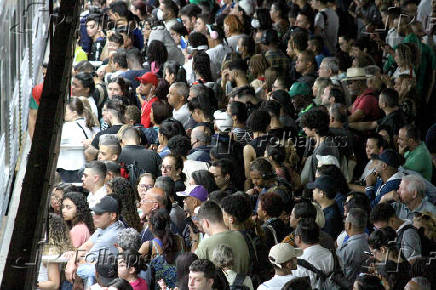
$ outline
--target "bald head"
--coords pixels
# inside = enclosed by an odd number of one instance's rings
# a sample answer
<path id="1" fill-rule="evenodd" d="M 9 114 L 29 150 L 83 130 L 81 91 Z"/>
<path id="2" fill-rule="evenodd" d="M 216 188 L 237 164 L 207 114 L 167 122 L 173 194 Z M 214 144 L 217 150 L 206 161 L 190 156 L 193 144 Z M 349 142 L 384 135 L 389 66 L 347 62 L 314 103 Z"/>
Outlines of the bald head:
<path id="1" fill-rule="evenodd" d="M 197 147 L 206 145 L 210 143 L 210 140 L 211 136 L 209 128 L 208 128 L 204 126 L 198 126 L 192 129 L 191 138 L 191 142 L 192 148 L 196 148 Z"/>

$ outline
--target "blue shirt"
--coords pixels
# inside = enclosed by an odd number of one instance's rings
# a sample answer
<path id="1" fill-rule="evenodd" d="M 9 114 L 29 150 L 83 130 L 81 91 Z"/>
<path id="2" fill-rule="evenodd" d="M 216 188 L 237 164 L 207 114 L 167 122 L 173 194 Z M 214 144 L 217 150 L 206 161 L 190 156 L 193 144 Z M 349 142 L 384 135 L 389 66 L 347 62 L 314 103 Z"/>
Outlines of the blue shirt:
<path id="1" fill-rule="evenodd" d="M 338 235 L 342 232 L 343 228 L 342 218 L 340 214 L 340 211 L 336 202 L 334 204 L 328 207 L 323 209 L 325 220 L 325 224 L 322 230 L 327 233 L 334 239 L 336 239 Z"/>
<path id="2" fill-rule="evenodd" d="M 92 262 L 91 259 L 98 257 L 101 250 L 108 250 L 112 254 L 117 255 L 118 251 L 116 247 L 114 246 L 117 241 L 117 235 L 120 230 L 124 229 L 124 225 L 121 221 L 117 220 L 117 221 L 104 229 L 97 229 L 94 233 L 89 239 L 94 245 L 89 251 L 87 259 L 88 262 Z"/>

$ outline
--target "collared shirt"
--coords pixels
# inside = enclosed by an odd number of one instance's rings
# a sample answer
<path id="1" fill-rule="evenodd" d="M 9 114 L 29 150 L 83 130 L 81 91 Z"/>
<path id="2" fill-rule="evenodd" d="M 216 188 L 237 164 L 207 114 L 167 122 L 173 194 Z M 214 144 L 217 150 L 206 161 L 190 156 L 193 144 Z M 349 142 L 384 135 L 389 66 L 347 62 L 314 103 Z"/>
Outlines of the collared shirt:
<path id="1" fill-rule="evenodd" d="M 89 208 L 92 209 L 96 206 L 96 204 L 100 202 L 101 199 L 107 195 L 106 189 L 105 185 L 103 186 L 93 193 L 94 192 L 90 192 L 87 198 L 88 204 L 89 204 Z"/>
<path id="2" fill-rule="evenodd" d="M 436 216 L 436 207 L 431 203 L 427 201 L 423 200 L 422 201 L 417 208 L 413 209 L 415 210 L 410 210 L 404 203 L 400 202 L 395 202 L 391 205 L 395 208 L 396 214 L 400 219 L 404 219 L 413 220 L 414 216 L 418 213 L 429 212 L 433 214 L 433 216 Z"/>
<path id="3" fill-rule="evenodd" d="M 332 253 L 327 249 L 318 244 L 317 244 L 304 249 L 303 255 L 297 259 L 304 259 L 318 269 L 322 271 L 327 274 L 331 273 L 334 269 L 334 261 Z M 300 277 L 309 276 L 311 281 L 311 287 L 314 289 L 319 287 L 319 280 L 314 272 L 303 267 L 297 264 L 297 269 L 292 271 L 294 277 Z"/>
<path id="4" fill-rule="evenodd" d="M 98 256 L 99 252 L 102 250 L 107 250 L 112 254 L 117 255 L 118 251 L 116 247 L 114 246 L 117 241 L 117 235 L 119 231 L 125 228 L 121 221 L 117 220 L 117 221 L 110 225 L 104 229 L 97 229 L 94 233 L 89 240 L 95 245 L 89 250 L 89 254 L 93 254 Z M 86 261 L 91 262 L 90 259 Z"/>
<path id="5" fill-rule="evenodd" d="M 364 260 L 364 255 L 362 254 L 366 251 L 369 251 L 368 241 L 368 237 L 366 233 L 361 233 L 350 237 L 339 247 L 338 247 L 336 251 L 339 262 L 346 278 L 350 281 L 354 281 L 359 274 L 361 270 L 361 266 Z"/>

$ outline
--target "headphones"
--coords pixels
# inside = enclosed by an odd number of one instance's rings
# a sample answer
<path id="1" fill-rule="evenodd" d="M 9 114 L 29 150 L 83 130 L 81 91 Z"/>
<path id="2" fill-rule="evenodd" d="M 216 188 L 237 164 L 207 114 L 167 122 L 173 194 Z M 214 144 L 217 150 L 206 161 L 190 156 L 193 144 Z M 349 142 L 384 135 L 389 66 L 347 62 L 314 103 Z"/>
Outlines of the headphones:
<path id="1" fill-rule="evenodd" d="M 195 50 L 201 51 L 202 50 L 207 50 L 209 48 L 208 45 L 201 45 L 197 47 L 193 47 L 189 45 L 188 47 L 187 45 L 187 53 L 189 54 L 193 54 L 191 53 Z"/>

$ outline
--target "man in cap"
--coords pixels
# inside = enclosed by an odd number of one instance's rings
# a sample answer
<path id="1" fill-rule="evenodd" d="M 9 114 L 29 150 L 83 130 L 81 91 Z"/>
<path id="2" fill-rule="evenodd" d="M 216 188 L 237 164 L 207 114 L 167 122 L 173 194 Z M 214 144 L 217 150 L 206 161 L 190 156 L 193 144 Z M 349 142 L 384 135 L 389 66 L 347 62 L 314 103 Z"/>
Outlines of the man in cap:
<path id="1" fill-rule="evenodd" d="M 377 155 L 373 155 L 372 158 L 374 165 L 374 172 L 368 175 L 365 181 L 366 183 L 365 193 L 369 198 L 371 202 L 371 207 L 374 207 L 377 203 L 390 201 L 399 197 L 397 191 L 404 173 L 399 172 L 398 168 L 400 165 L 400 157 L 393 149 L 388 149 Z"/>
<path id="2" fill-rule="evenodd" d="M 347 77 L 343 80 L 347 82 L 348 92 L 352 98 L 357 97 L 353 103 L 349 110 L 351 114 L 348 119 L 351 124 L 351 122 L 368 121 L 375 121 L 379 118 L 380 114 L 380 110 L 378 106 L 378 102 L 375 91 L 371 89 L 367 88 L 366 82 L 367 76 L 364 68 L 348 68 L 347 71 Z"/>
<path id="3" fill-rule="evenodd" d="M 151 126 L 150 113 L 153 102 L 157 100 L 157 98 L 154 93 L 158 85 L 158 78 L 155 73 L 150 72 L 146 72 L 145 74 L 140 77 L 135 78 L 140 82 L 140 86 L 136 90 L 137 98 L 141 105 L 141 124 L 146 128 L 152 127 Z"/>
<path id="4" fill-rule="evenodd" d="M 69 281 L 73 281 L 73 273 L 77 268 L 77 275 L 83 279 L 87 279 L 87 285 L 91 285 L 94 284 L 95 274 L 95 268 L 93 263 L 96 262 L 101 254 L 111 254 L 116 256 L 118 254 L 118 250 L 115 246 L 117 239 L 118 232 L 124 229 L 124 225 L 119 219 L 119 204 L 117 200 L 110 196 L 105 196 L 96 205 L 93 209 L 94 214 L 93 217 L 96 230 L 89 240 L 77 249 L 78 256 L 74 255 L 68 262 L 66 268 L 66 276 Z"/>
<path id="5" fill-rule="evenodd" d="M 298 112 L 298 116 L 300 119 L 302 115 L 306 112 L 310 110 L 315 107 L 315 105 L 312 100 L 313 100 L 312 91 L 310 87 L 304 82 L 295 82 L 291 87 L 289 91 L 289 94 L 291 98 L 291 101 L 294 107 L 296 112 Z"/>
<path id="6" fill-rule="evenodd" d="M 324 212 L 325 224 L 322 230 L 330 235 L 335 240 L 343 228 L 341 211 L 340 211 L 335 199 L 337 192 L 337 183 L 335 179 L 327 175 L 325 175 L 316 179 L 313 183 L 309 183 L 307 186 L 308 189 L 313 189 L 313 199 L 320 205 Z"/>
<path id="7" fill-rule="evenodd" d="M 263 283 L 257 288 L 258 290 L 269 289 L 281 289 L 289 281 L 293 279 L 292 270 L 297 270 L 297 257 L 299 257 L 304 253 L 301 249 L 293 247 L 287 243 L 279 243 L 271 248 L 270 252 L 268 257 L 270 262 L 273 266 L 275 271 L 274 277 L 270 280 Z"/>
<path id="8" fill-rule="evenodd" d="M 192 185 L 187 187 L 185 191 L 181 192 L 176 192 L 177 196 L 185 197 L 183 202 L 184 206 L 184 210 L 186 215 L 185 223 L 186 225 L 182 233 L 182 234 L 188 247 L 194 248 L 194 249 L 198 246 L 199 238 L 198 233 L 197 235 L 198 230 L 197 226 L 193 224 L 194 210 L 207 200 L 208 196 L 208 191 L 201 185 Z"/>

